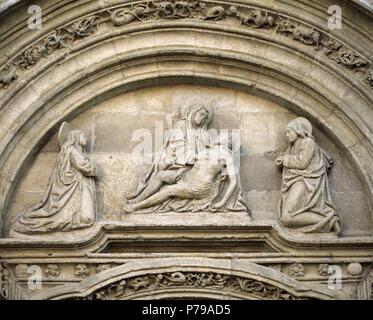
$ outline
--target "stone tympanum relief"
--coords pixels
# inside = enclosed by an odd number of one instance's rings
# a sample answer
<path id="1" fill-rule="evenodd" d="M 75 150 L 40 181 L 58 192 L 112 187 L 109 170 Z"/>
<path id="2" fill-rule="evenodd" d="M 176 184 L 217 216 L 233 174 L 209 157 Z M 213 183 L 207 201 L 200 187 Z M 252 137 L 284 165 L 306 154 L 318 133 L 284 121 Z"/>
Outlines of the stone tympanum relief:
<path id="1" fill-rule="evenodd" d="M 32 234 L 74 230 L 88 227 L 94 224 L 96 214 L 96 201 L 95 178 L 97 175 L 97 168 L 95 164 L 86 153 L 85 148 L 87 143 L 87 139 L 83 132 L 79 130 L 70 130 L 68 123 L 64 122 L 60 127 L 58 139 L 61 149 L 50 180 L 47 190 L 43 199 L 39 204 L 23 213 L 14 219 L 11 226 L 11 234 Z"/>
<path id="2" fill-rule="evenodd" d="M 232 138 L 222 134 L 213 139 L 208 133 L 207 128 L 213 117 L 213 109 L 200 105 L 194 105 L 184 110 L 179 110 L 171 116 L 171 128 L 162 149 L 157 153 L 153 165 L 144 180 L 140 182 L 137 193 L 126 198 L 123 208 L 123 212 L 130 213 L 136 211 L 141 213 L 160 212 L 190 212 L 203 211 L 207 212 L 226 211 L 238 211 L 250 213 L 243 196 L 239 175 L 234 165 L 232 149 Z"/>
<path id="3" fill-rule="evenodd" d="M 289 142 L 289 146 L 283 155 L 279 155 L 276 159 L 276 165 L 283 165 L 283 174 L 281 190 L 280 211 L 280 218 L 285 227 L 306 233 L 310 233 L 333 232 L 339 234 L 341 230 L 341 225 L 331 198 L 327 175 L 333 164 L 331 157 L 316 143 L 312 134 L 312 125 L 308 120 L 302 117 L 299 117 L 289 122 L 286 128 L 286 136 Z"/>
<path id="4" fill-rule="evenodd" d="M 297 172 L 295 178 L 320 184 L 313 193 L 306 187 L 299 191 L 299 184 L 289 185 L 287 190 L 281 193 L 281 174 L 274 162 L 276 150 L 285 150 L 288 143 L 285 134 L 286 125 L 298 115 L 267 100 L 235 90 L 203 86 L 176 85 L 171 87 L 160 86 L 123 93 L 88 109 L 72 119 L 71 126 L 90 133 L 93 142 L 89 144 L 89 155 L 102 171 L 96 185 L 97 206 L 96 219 L 99 223 L 83 229 L 84 224 L 73 227 L 75 220 L 88 211 L 78 213 L 69 220 L 68 207 L 75 201 L 80 201 L 78 188 L 69 190 L 65 197 L 66 203 L 59 202 L 60 207 L 50 211 L 48 206 L 56 191 L 52 189 L 59 185 L 61 170 L 55 168 L 55 162 L 60 153 L 64 154 L 58 141 L 58 132 L 52 135 L 32 162 L 17 186 L 4 227 L 7 235 L 21 236 L 35 233 L 44 239 L 56 240 L 81 241 L 114 222 L 118 225 L 194 225 L 203 223 L 207 225 L 242 225 L 252 221 L 254 225 L 266 222 L 275 224 L 280 220 L 277 213 L 279 199 L 283 197 L 283 212 L 294 213 L 287 208 L 292 203 L 299 212 L 298 218 L 317 219 L 323 220 L 325 199 L 329 199 L 329 192 L 338 209 L 338 214 L 343 222 L 343 236 L 351 234 L 362 234 L 370 227 L 365 215 L 369 214 L 362 197 L 358 198 L 360 185 L 343 153 L 315 127 L 312 132 L 316 142 L 331 154 L 335 162 L 329 178 L 330 187 L 322 187 L 324 176 L 308 179 L 307 172 L 314 169 L 297 170 L 285 167 L 292 164 L 284 161 L 286 174 Z M 306 199 L 321 196 L 324 200 L 308 210 Z M 297 135 L 298 139 L 284 157 L 297 155 L 298 142 L 306 140 Z M 284 232 L 315 225 L 290 226 L 283 220 Z M 82 175 L 82 180 L 94 180 L 77 169 L 77 174 Z M 321 168 L 329 167 L 329 162 L 323 158 Z M 323 232 L 322 237 L 335 237 L 330 232 Z M 351 208 L 356 208 L 354 219 L 350 216 Z M 62 226 L 61 219 L 72 222 Z M 342 183 L 347 180 L 352 182 L 347 186 Z M 22 211 L 29 213 L 17 218 Z M 28 209 L 41 202 L 36 209 Z M 74 198 L 71 203 L 68 197 Z"/>

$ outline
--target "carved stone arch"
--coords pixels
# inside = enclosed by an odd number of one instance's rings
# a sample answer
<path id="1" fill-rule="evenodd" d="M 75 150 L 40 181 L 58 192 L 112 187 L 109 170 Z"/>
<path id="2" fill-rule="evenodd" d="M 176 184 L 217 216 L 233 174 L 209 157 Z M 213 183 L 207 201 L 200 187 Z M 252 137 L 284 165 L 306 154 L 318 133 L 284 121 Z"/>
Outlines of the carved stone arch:
<path id="1" fill-rule="evenodd" d="M 361 114 L 369 115 L 371 111 L 367 102 L 371 93 L 362 91 L 356 84 L 355 79 L 348 83 L 346 71 L 329 62 L 324 65 L 315 59 L 315 49 L 288 42 L 286 37 L 275 35 L 276 41 L 262 35 L 259 31 L 251 30 L 242 37 L 242 30 L 233 27 L 228 34 L 225 30 L 223 36 L 238 47 L 234 50 L 229 50 L 214 40 L 219 25 L 210 26 L 205 22 L 166 21 L 163 26 L 186 29 L 175 39 L 169 36 L 174 31 L 156 30 L 156 24 L 145 27 L 138 25 L 125 32 L 131 35 L 131 43 L 121 36 L 124 31 L 95 38 L 83 45 L 77 46 L 70 55 L 58 54 L 45 65 L 37 65 L 35 69 L 41 68 L 39 74 L 35 74 L 26 82 L 15 83 L 6 93 L 3 100 L 3 121 L 8 127 L 3 133 L 0 163 L 2 167 L 1 202 L 2 217 L 6 216 L 9 202 L 15 186 L 12 182 L 18 180 L 39 148 L 55 132 L 57 127 L 63 120 L 70 119 L 100 101 L 132 89 L 171 83 L 189 83 L 231 87 L 266 97 L 300 114 L 308 117 L 329 136 L 349 156 L 365 186 L 368 197 L 371 202 L 373 193 L 372 176 L 372 143 L 369 137 L 370 124 L 363 120 Z M 195 24 L 206 29 L 201 33 L 199 41 L 195 40 Z M 161 47 L 146 42 L 150 35 L 157 37 Z M 300 65 L 294 70 L 294 64 Z M 272 58 L 276 52 L 277 58 Z"/>
<path id="2" fill-rule="evenodd" d="M 366 298 L 373 282 L 366 275 L 372 260 L 373 202 L 373 73 L 372 12 L 361 0 L 343 2 L 343 30 L 328 29 L 328 5 L 334 4 L 333 0 L 293 1 L 226 0 L 222 2 L 198 1 L 181 1 L 188 7 L 186 16 L 176 13 L 168 16 L 153 3 L 148 12 L 149 1 L 116 0 L 98 1 L 72 0 L 39 0 L 43 11 L 43 29 L 30 31 L 27 25 L 29 1 L 7 1 L 0 8 L 0 177 L 0 255 L 7 267 L 1 268 L 0 296 L 18 298 L 27 290 L 22 272 L 28 265 L 37 264 L 48 284 L 39 295 L 29 292 L 36 299 L 96 298 L 145 280 L 143 289 L 125 292 L 120 298 L 242 298 L 246 299 L 276 298 L 340 299 L 342 295 L 325 287 L 332 266 L 339 270 L 348 298 Z M 128 93 L 176 85 L 204 86 L 203 90 L 229 90 L 261 98 L 293 116 L 303 116 L 310 120 L 322 143 L 337 150 L 336 165 L 345 162 L 349 165 L 345 172 L 339 171 L 332 189 L 339 185 L 354 185 L 345 198 L 342 190 L 339 201 L 344 207 L 342 225 L 352 226 L 352 235 L 343 231 L 339 239 L 330 234 L 309 236 L 293 234 L 280 225 L 274 207 L 268 220 L 258 214 L 252 221 L 243 215 L 210 220 L 195 216 L 187 224 L 185 216 L 178 216 L 169 223 L 167 216 L 145 223 L 139 218 L 123 222 L 102 210 L 96 214 L 100 219 L 94 227 L 69 233 L 59 232 L 29 239 L 10 238 L 10 221 L 27 207 L 18 197 L 17 190 L 46 146 L 54 139 L 62 122 L 66 120 L 73 122 L 98 106 Z M 183 286 L 173 285 L 188 274 L 199 281 L 197 285 Z M 125 19 L 121 22 L 111 17 L 116 10 L 123 11 Z M 244 178 L 251 183 L 250 174 L 262 171 L 250 169 Z M 358 292 L 356 284 L 364 281 L 364 293 Z M 167 293 L 154 281 L 163 281 L 168 288 Z M 280 176 L 280 171 L 270 171 L 273 181 Z M 125 16 L 138 5 L 136 15 Z M 200 286 L 207 281 L 214 281 L 210 287 Z M 268 172 L 276 167 L 271 158 Z M 165 259 L 150 259 L 153 253 Z M 299 281 L 290 278 L 290 274 L 301 277 Z M 12 207 L 18 200 L 22 208 Z M 266 161 L 263 153 L 257 162 Z M 55 158 L 49 157 L 48 169 Z M 86 123 L 80 121 L 82 132 Z M 222 285 L 224 290 L 215 290 Z"/>
<path id="3" fill-rule="evenodd" d="M 329 289 L 324 285 L 304 284 L 270 268 L 252 263 L 243 263 L 239 261 L 218 261 L 206 258 L 176 258 L 170 259 L 164 258 L 162 259 L 145 259 L 141 262 L 131 262 L 102 272 L 85 280 L 78 284 L 70 284 L 44 291 L 41 295 L 37 295 L 34 299 L 86 299 L 90 300 L 101 299 L 167 299 L 174 298 L 235 299 L 265 299 L 278 300 L 313 299 L 343 299 L 343 293 Z"/>

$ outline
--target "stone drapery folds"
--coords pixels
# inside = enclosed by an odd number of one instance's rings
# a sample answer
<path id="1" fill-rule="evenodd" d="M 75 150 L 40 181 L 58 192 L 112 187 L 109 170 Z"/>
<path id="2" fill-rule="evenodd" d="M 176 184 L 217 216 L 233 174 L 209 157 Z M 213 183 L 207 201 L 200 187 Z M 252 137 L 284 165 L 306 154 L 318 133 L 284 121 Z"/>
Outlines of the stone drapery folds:
<path id="1" fill-rule="evenodd" d="M 61 146 L 61 150 L 57 160 L 55 166 L 48 188 L 43 199 L 39 204 L 23 213 L 12 222 L 12 229 L 15 233 L 28 234 L 46 233 L 79 229 L 91 226 L 95 222 L 96 216 L 96 193 L 94 177 L 97 175 L 97 169 L 95 164 L 83 150 L 88 141 L 82 131 L 78 130 L 69 130 L 66 123 L 62 123 L 60 130 L 59 141 Z"/>

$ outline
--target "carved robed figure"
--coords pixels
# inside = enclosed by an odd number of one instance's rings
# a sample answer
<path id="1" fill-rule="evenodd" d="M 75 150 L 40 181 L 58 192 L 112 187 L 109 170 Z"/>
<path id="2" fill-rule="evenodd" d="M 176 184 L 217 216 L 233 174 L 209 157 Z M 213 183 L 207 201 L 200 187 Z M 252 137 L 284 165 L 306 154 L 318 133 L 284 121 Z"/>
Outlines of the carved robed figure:
<path id="1" fill-rule="evenodd" d="M 133 202 L 144 200 L 158 190 L 162 185 L 176 182 L 187 168 L 189 166 L 193 165 L 196 156 L 211 144 L 211 138 L 208 133 L 207 128 L 212 119 L 212 110 L 200 105 L 194 105 L 183 111 L 179 109 L 171 115 L 170 124 L 170 129 L 167 135 L 162 149 L 158 151 L 151 167 L 144 179 L 140 181 L 138 189 L 133 195 L 129 195 L 128 199 Z"/>
<path id="2" fill-rule="evenodd" d="M 308 120 L 302 117 L 298 117 L 289 123 L 286 128 L 286 136 L 289 142 L 289 146 L 283 155 L 277 156 L 276 163 L 283 166 L 283 175 L 281 191 L 280 209 L 279 207 L 280 218 L 285 227 L 291 228 L 306 233 L 310 233 L 333 232 L 339 234 L 341 230 L 340 221 L 335 209 L 331 196 L 327 175 L 333 164 L 331 157 L 316 143 L 312 133 L 312 125 Z"/>
<path id="3" fill-rule="evenodd" d="M 206 149 L 214 149 L 214 144 L 208 132 L 207 128 L 213 117 L 212 109 L 199 105 L 195 105 L 186 109 L 185 113 L 177 112 L 163 147 L 156 155 L 155 160 L 145 179 L 140 185 L 137 193 L 133 196 L 126 199 L 122 211 L 129 213 L 135 211 L 144 213 L 161 212 L 167 212 L 214 211 L 218 210 L 225 211 L 242 211 L 250 213 L 243 196 L 238 173 L 224 176 L 218 164 L 214 169 L 201 163 L 206 160 Z M 229 196 L 224 203 L 218 200 L 221 193 L 226 192 L 227 187 Z M 224 152 L 232 158 L 231 150 Z M 213 200 L 218 201 L 218 205 L 212 205 Z M 229 189 L 234 182 L 233 190 Z M 230 164 L 231 160 L 224 160 Z"/>
<path id="4" fill-rule="evenodd" d="M 97 169 L 95 164 L 91 158 L 86 154 L 85 149 L 87 139 L 82 131 L 78 130 L 70 130 L 68 125 L 65 121 L 62 125 L 59 132 L 59 142 L 62 147 L 57 160 L 46 192 L 43 199 L 39 204 L 23 213 L 14 219 L 11 226 L 11 230 L 12 234 L 17 233 L 27 234 L 42 233 L 65 231 L 84 228 L 91 226 L 95 221 L 96 211 L 96 201 L 95 178 L 97 174 Z"/>

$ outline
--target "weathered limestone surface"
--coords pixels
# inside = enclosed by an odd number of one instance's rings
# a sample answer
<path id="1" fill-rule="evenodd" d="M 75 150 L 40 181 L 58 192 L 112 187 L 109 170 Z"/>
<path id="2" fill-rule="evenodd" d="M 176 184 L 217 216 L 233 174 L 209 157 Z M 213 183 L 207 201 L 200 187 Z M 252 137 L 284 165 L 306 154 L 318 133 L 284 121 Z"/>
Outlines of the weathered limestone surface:
<path id="1" fill-rule="evenodd" d="M 166 131 L 165 115 L 174 107 L 182 105 L 190 105 L 197 102 L 216 107 L 214 119 L 210 126 L 211 130 L 232 129 L 240 129 L 241 147 L 241 156 L 240 160 L 242 184 L 255 220 L 278 220 L 277 210 L 281 183 L 281 172 L 266 153 L 285 150 L 287 144 L 285 136 L 285 128 L 288 121 L 296 118 L 296 114 L 270 101 L 238 91 L 220 88 L 185 85 L 177 85 L 173 87 L 158 87 L 133 91 L 106 101 L 84 112 L 71 122 L 71 125 L 82 129 L 90 138 L 90 153 L 103 172 L 102 177 L 97 183 L 100 219 L 111 219 L 120 213 L 124 194 L 134 190 L 139 176 L 145 174 L 149 165 L 135 165 L 131 152 L 139 142 L 132 139 L 137 129 L 149 130 L 153 138 L 153 152 L 157 150 L 155 145 L 156 123 Z M 362 184 L 341 150 L 322 133 L 316 129 L 314 134 L 324 149 L 329 151 L 335 164 L 330 174 L 331 190 L 344 226 L 343 233 L 347 235 L 370 235 L 371 231 L 370 213 L 367 199 L 364 195 Z M 16 189 L 9 212 L 7 225 L 15 215 L 41 200 L 48 183 L 50 173 L 59 151 L 56 133 L 40 151 Z M 355 214 L 351 216 L 351 209 Z"/>
<path id="2" fill-rule="evenodd" d="M 30 30 L 27 25 L 29 1 L 4 1 L 0 15 L 0 299 L 161 299 L 166 298 L 293 299 L 373 299 L 373 112 L 372 9 L 361 1 L 342 3 L 343 26 L 341 30 L 328 28 L 328 7 L 336 1 L 262 1 L 256 0 L 213 2 L 172 1 L 167 4 L 116 0 L 100 1 L 35 1 L 42 8 L 43 20 L 42 29 Z M 176 123 L 170 120 L 177 110 L 196 105 L 212 109 L 212 122 L 196 134 L 202 145 L 211 139 L 210 151 L 223 140 L 215 138 L 226 129 L 237 132 L 240 140 L 239 149 L 225 148 L 224 166 L 229 167 L 230 152 L 238 151 L 239 171 L 236 176 L 222 181 L 217 194 L 222 199 L 230 183 L 246 198 L 248 211 L 224 211 L 227 198 L 217 212 L 178 212 L 126 213 L 124 208 L 146 174 L 161 171 L 152 169 L 154 152 L 167 149 L 159 138 Z M 311 123 L 313 140 L 334 160 L 322 196 L 329 191 L 342 227 L 339 235 L 326 232 L 309 234 L 286 227 L 279 217 L 282 171 L 274 162 L 288 147 L 286 125 L 298 117 L 304 117 Z M 76 230 L 60 227 L 41 233 L 25 232 L 13 233 L 15 217 L 46 199 L 66 195 L 69 191 L 63 188 L 47 189 L 56 178 L 71 174 L 70 168 L 55 161 L 72 150 L 98 166 L 87 173 L 92 184 L 90 203 L 95 206 L 94 221 Z M 65 121 L 87 137 L 87 144 L 75 138 L 68 152 L 59 141 L 59 130 Z M 136 163 L 134 152 L 144 137 L 151 140 L 147 164 Z M 195 188 L 198 175 L 187 178 L 183 173 L 165 184 L 177 187 L 180 180 Z M 42 289 L 31 289 L 26 280 L 34 272 L 41 277 Z M 333 276 L 342 281 L 342 287 L 330 287 L 329 281 Z M 137 205 L 162 191 L 163 184 L 153 194 L 131 204 Z M 54 216 L 56 207 L 44 205 L 43 212 Z M 178 164 L 190 171 L 199 161 Z M 250 287 L 261 283 L 263 290 L 253 294 Z M 78 196 L 71 202 L 78 205 L 88 198 Z M 219 166 L 216 177 L 227 178 Z M 293 203 L 303 202 L 306 192 Z M 63 212 L 64 202 L 57 205 L 59 212 Z M 196 191 L 186 200 L 193 203 Z M 74 171 L 78 182 L 82 176 Z M 212 156 L 199 151 L 196 155 Z"/>

